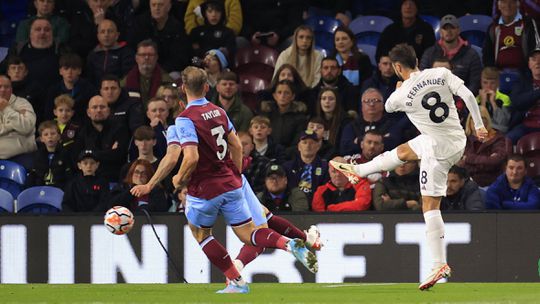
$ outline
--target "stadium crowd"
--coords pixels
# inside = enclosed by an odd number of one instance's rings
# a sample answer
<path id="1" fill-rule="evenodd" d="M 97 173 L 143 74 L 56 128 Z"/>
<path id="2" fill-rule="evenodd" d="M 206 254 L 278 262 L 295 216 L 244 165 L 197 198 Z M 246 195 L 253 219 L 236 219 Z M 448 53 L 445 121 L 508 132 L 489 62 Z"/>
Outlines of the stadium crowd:
<path id="1" fill-rule="evenodd" d="M 135 210 L 143 207 L 153 211 L 182 212 L 185 191 L 174 194 L 170 177 L 147 196 L 135 198 L 128 189 L 149 182 L 167 148 L 166 131 L 186 105 L 179 74 L 189 64 L 206 69 L 211 89 L 205 97 L 226 111 L 243 141 L 244 173 L 262 203 L 271 211 L 297 211 L 332 212 L 378 210 L 420 210 L 421 202 L 418 164 L 409 162 L 394 170 L 351 181 L 328 164 L 329 160 L 361 164 L 419 134 L 404 114 L 385 113 L 384 104 L 398 83 L 387 52 L 398 43 L 409 43 L 416 51 L 420 68 L 445 67 L 461 78 L 477 98 L 489 137 L 483 143 L 475 139 L 473 125 L 462 100 L 455 96 L 455 104 L 469 141 L 461 161 L 449 171 L 447 195 L 442 201 L 442 210 L 540 209 L 540 29 L 540 1 L 497 0 L 457 1 L 389 0 L 288 0 L 3 0 L 0 7 L 3 28 L 0 42 L 6 52 L 0 59 L 0 162 L 13 161 L 27 172 L 21 189 L 9 189 L 14 199 L 23 188 L 50 185 L 64 190 L 62 210 L 72 212 L 104 211 L 116 204 Z M 489 21 L 482 30 L 466 28 L 467 15 Z M 389 21 L 380 31 L 368 29 L 361 19 L 373 17 L 372 22 Z"/>

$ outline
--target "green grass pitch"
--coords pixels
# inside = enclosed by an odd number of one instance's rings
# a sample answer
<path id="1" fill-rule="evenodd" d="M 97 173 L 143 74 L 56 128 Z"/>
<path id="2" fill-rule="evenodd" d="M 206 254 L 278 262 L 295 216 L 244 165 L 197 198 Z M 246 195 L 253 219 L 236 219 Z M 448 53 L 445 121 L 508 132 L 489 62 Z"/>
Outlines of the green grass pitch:
<path id="1" fill-rule="evenodd" d="M 146 303 L 308 303 L 312 304 L 321 303 L 462 303 L 540 303 L 540 283 L 454 283 L 438 284 L 429 291 L 417 291 L 417 284 L 287 284 L 272 283 L 270 284 L 256 283 L 250 284 L 251 292 L 243 295 L 227 294 L 215 294 L 216 290 L 223 288 L 225 284 L 125 284 L 93 285 L 89 284 L 59 285 L 36 284 L 16 285 L 4 284 L 0 285 L 0 303 Z"/>

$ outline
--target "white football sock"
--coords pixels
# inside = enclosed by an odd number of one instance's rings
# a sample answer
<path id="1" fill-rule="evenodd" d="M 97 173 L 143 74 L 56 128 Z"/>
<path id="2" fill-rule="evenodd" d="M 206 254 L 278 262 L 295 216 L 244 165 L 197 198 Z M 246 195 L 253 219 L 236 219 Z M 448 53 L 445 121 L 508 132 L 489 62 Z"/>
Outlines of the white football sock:
<path id="1" fill-rule="evenodd" d="M 371 174 L 383 171 L 390 171 L 399 166 L 405 163 L 405 162 L 399 159 L 397 153 L 397 148 L 383 153 L 379 155 L 372 160 L 366 163 L 355 165 L 354 168 L 355 172 L 361 177 L 366 177 Z"/>
<path id="2" fill-rule="evenodd" d="M 431 210 L 424 213 L 424 217 L 426 225 L 426 234 L 427 242 L 431 252 L 435 267 L 441 266 L 447 263 L 446 258 L 446 249 L 444 241 L 444 236 L 445 232 L 444 225 L 440 210 Z"/>

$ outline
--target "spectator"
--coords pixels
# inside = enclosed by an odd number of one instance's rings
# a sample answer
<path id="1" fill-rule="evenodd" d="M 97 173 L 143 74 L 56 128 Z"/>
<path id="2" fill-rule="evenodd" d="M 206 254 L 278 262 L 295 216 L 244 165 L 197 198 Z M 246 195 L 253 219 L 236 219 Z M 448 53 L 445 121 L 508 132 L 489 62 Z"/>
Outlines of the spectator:
<path id="1" fill-rule="evenodd" d="M 341 68 L 342 73 L 354 87 L 360 88 L 363 82 L 372 75 L 372 65 L 368 56 L 358 50 L 356 43 L 356 38 L 353 32 L 348 28 L 344 26 L 338 26 L 334 33 L 334 49 L 330 57 L 336 58 Z"/>
<path id="2" fill-rule="evenodd" d="M 251 156 L 255 159 L 255 158 L 263 156 L 269 159 L 273 162 L 279 164 L 283 163 L 284 159 L 284 147 L 274 142 L 273 138 L 271 136 L 272 130 L 271 123 L 268 117 L 262 116 L 256 116 L 251 119 L 249 128 L 249 132 L 252 136 L 254 145 L 254 149 Z"/>
<path id="3" fill-rule="evenodd" d="M 329 137 L 330 130 L 328 130 L 324 119 L 320 116 L 316 116 L 311 118 L 308 122 L 306 130 L 310 130 L 316 134 L 318 138 L 321 143 L 321 147 L 318 152 L 318 154 L 321 158 L 325 160 L 329 160 L 336 156 L 337 156 L 337 151 L 335 146 L 330 143 L 328 139 Z"/>
<path id="4" fill-rule="evenodd" d="M 386 150 L 393 149 L 397 144 L 402 142 L 399 134 L 404 130 L 399 130 L 395 121 L 390 120 L 384 111 L 384 101 L 381 93 L 377 89 L 371 88 L 362 93 L 361 104 L 361 112 L 356 119 L 345 126 L 341 139 L 340 146 L 340 151 L 341 155 L 349 155 L 360 152 L 358 144 L 366 131 L 374 129 L 384 134 L 384 142 Z"/>
<path id="5" fill-rule="evenodd" d="M 88 105 L 87 114 L 90 119 L 80 130 L 74 145 L 75 156 L 81 151 L 92 150 L 97 159 L 100 160 L 98 175 L 107 181 L 114 182 L 118 181 L 118 174 L 126 160 L 127 148 L 130 137 L 126 126 L 113 122 L 110 118 L 111 111 L 106 100 L 102 97 L 98 95 L 91 98 Z"/>
<path id="6" fill-rule="evenodd" d="M 482 57 L 484 66 L 495 66 L 501 69 L 509 68 L 518 70 L 526 67 L 526 59 L 528 55 L 536 46 L 536 41 L 535 37 L 538 35 L 534 21 L 521 15 L 518 10 L 519 0 L 497 0 L 497 7 L 501 13 L 488 28 L 482 51 Z"/>
<path id="7" fill-rule="evenodd" d="M 452 73 L 464 80 L 465 84 L 473 94 L 477 94 L 480 83 L 480 76 L 482 64 L 477 52 L 471 47 L 467 41 L 463 40 L 460 36 L 460 28 L 458 20 L 454 15 L 446 15 L 441 19 L 440 28 L 441 38 L 432 46 L 426 49 L 421 58 L 419 69 L 424 69 L 432 67 L 435 60 L 442 57 L 448 58 L 452 67 Z"/>
<path id="8" fill-rule="evenodd" d="M 466 128 L 467 142 L 463 156 L 459 164 L 463 167 L 467 169 L 472 178 L 479 186 L 484 187 L 488 186 L 494 182 L 498 175 L 502 173 L 504 163 L 507 157 L 508 151 L 512 146 L 510 140 L 504 136 L 504 134 L 492 128 L 488 110 L 481 106 L 480 111 L 483 122 L 489 134 L 484 141 L 480 141 L 476 138 L 474 124 L 470 115 L 467 121 Z"/>
<path id="9" fill-rule="evenodd" d="M 339 145 L 344 126 L 348 124 L 351 120 L 342 108 L 341 98 L 337 90 L 329 88 L 324 88 L 320 90 L 316 111 L 317 116 L 322 117 L 325 124 L 325 129 L 328 130 L 326 140 L 333 146 Z"/>
<path id="10" fill-rule="evenodd" d="M 69 95 L 65 94 L 59 96 L 55 98 L 54 102 L 54 106 L 53 113 L 54 114 L 57 126 L 60 132 L 60 141 L 65 149 L 70 148 L 74 142 L 78 132 L 80 126 L 72 121 L 74 114 L 73 107 L 74 109 L 74 101 Z"/>
<path id="11" fill-rule="evenodd" d="M 394 169 L 387 177 L 383 178 L 376 183 L 373 192 L 373 203 L 375 210 L 381 211 L 396 210 L 411 210 L 416 211 L 421 210 L 422 203 L 421 205 L 422 198 L 420 192 L 418 161 L 411 161 L 403 164 Z"/>
<path id="12" fill-rule="evenodd" d="M 493 67 L 486 67 L 482 70 L 481 77 L 481 88 L 477 97 L 476 98 L 481 107 L 485 107 L 488 111 L 491 119 L 493 128 L 503 133 L 507 133 L 511 115 L 510 107 L 511 105 L 511 101 L 509 96 L 499 91 L 500 78 L 500 74 L 497 68 Z"/>
<path id="13" fill-rule="evenodd" d="M 212 102 L 225 110 L 230 120 L 231 120 L 237 131 L 247 131 L 249 128 L 250 122 L 253 116 L 252 111 L 247 106 L 243 104 L 240 94 L 238 94 L 238 79 L 236 73 L 229 71 L 223 71 L 218 78 L 216 87 L 217 95 L 215 98 L 211 100 Z"/>
<path id="14" fill-rule="evenodd" d="M 43 96 L 43 90 L 38 83 L 32 82 L 28 80 L 28 70 L 25 64 L 19 56 L 14 55 L 7 58 L 7 74 L 10 78 L 12 83 L 12 87 L 13 93 L 16 96 L 22 97 L 30 102 L 33 108 L 39 108 L 43 102 L 42 100 Z"/>
<path id="15" fill-rule="evenodd" d="M 184 110 L 186 106 L 185 99 L 181 97 L 178 87 L 175 83 L 170 83 L 172 84 L 167 84 L 161 85 L 156 93 L 156 97 L 163 99 L 166 102 L 169 114 L 168 119 L 167 119 L 171 125 L 174 123 L 174 119 Z"/>
<path id="16" fill-rule="evenodd" d="M 130 151 L 133 147 L 135 151 L 132 158 L 130 153 L 129 161 L 124 165 L 120 171 L 119 179 L 123 181 L 132 163 L 138 159 L 142 159 L 147 161 L 153 166 L 154 172 L 157 168 L 160 160 L 154 153 L 154 151 L 156 144 L 156 135 L 153 129 L 149 126 L 141 126 L 136 129 L 134 133 L 131 141 L 133 145 L 130 144 Z"/>
<path id="17" fill-rule="evenodd" d="M 111 192 L 111 200 L 114 204 L 126 207 L 133 212 L 143 210 L 141 209 L 157 212 L 167 212 L 171 204 L 168 200 L 164 189 L 160 186 L 154 187 L 149 194 L 140 197 L 136 197 L 131 194 L 130 191 L 133 186 L 146 184 L 150 179 L 154 173 L 154 166 L 147 160 L 143 159 L 139 159 L 131 163 L 126 176 L 121 183 L 115 186 Z"/>
<path id="18" fill-rule="evenodd" d="M 376 88 L 382 93 L 384 101 L 394 92 L 398 78 L 395 73 L 388 55 L 384 55 L 379 58 L 378 68 L 377 71 L 362 84 L 362 88 L 361 93 L 365 92 L 368 88 Z"/>
<path id="19" fill-rule="evenodd" d="M 258 97 L 259 101 L 269 100 L 272 99 L 272 95 L 275 88 L 279 82 L 283 80 L 287 80 L 293 83 L 295 96 L 297 96 L 297 100 L 305 103 L 308 107 L 308 113 L 314 113 L 315 109 L 314 104 L 307 103 L 307 97 L 308 89 L 302 78 L 296 68 L 290 64 L 285 63 L 275 70 L 275 74 L 271 81 L 270 88 L 258 92 Z"/>
<path id="20" fill-rule="evenodd" d="M 312 201 L 313 195 L 316 189 L 328 181 L 328 163 L 326 160 L 322 160 L 317 154 L 321 144 L 316 134 L 311 131 L 307 130 L 302 132 L 297 145 L 298 152 L 293 160 L 287 161 L 283 165 L 287 174 L 289 188 L 297 187 L 306 194 L 310 207 Z"/>
<path id="21" fill-rule="evenodd" d="M 75 121 L 80 122 L 84 120 L 84 114 L 89 99 L 96 94 L 96 89 L 91 83 L 84 79 L 80 78 L 82 71 L 82 59 L 77 55 L 72 53 L 68 53 L 61 56 L 59 60 L 59 73 L 63 79 L 48 88 L 45 107 L 41 107 L 35 110 L 39 118 L 51 119 L 53 115 L 54 102 L 55 98 L 61 95 L 66 94 L 70 95 L 73 99 L 75 103 L 74 107 L 75 115 Z"/>
<path id="22" fill-rule="evenodd" d="M 11 56 L 19 56 L 25 64 L 28 70 L 28 74 L 27 78 L 29 82 L 34 83 L 42 87 L 48 88 L 56 82 L 59 78 L 57 75 L 59 70 L 58 61 L 60 50 L 59 45 L 54 43 L 52 31 L 52 26 L 48 19 L 38 17 L 31 21 L 29 38 L 28 42 L 15 44 L 8 50 L 8 58 Z M 2 62 L 2 70 L 6 70 L 7 59 Z"/>
<path id="23" fill-rule="evenodd" d="M 142 102 L 146 104 L 150 98 L 156 95 L 159 86 L 165 83 L 171 83 L 173 80 L 162 68 L 158 63 L 158 51 L 157 46 L 152 40 L 144 40 L 137 45 L 136 64 L 121 81 L 121 87 L 125 88 L 130 94 L 134 96 L 138 94 Z"/>
<path id="24" fill-rule="evenodd" d="M 237 133 L 241 141 L 243 149 L 242 148 L 243 158 L 243 170 L 242 172 L 250 184 L 252 188 L 255 193 L 262 191 L 264 187 L 264 181 L 265 177 L 266 169 L 269 163 L 272 162 L 269 158 L 254 152 L 255 148 L 252 135 L 247 132 L 241 131 Z"/>
<path id="25" fill-rule="evenodd" d="M 313 211 L 321 212 L 328 211 L 332 212 L 359 211 L 369 210 L 371 203 L 371 192 L 368 181 L 365 179 L 360 179 L 358 183 L 352 184 L 343 173 L 340 172 L 331 166 L 329 166 L 330 181 L 322 185 L 317 188 L 313 197 L 312 208 Z M 342 157 L 336 157 L 332 160 L 345 163 L 345 159 Z"/>
<path id="26" fill-rule="evenodd" d="M 252 0 L 241 0 L 241 6 L 243 11 L 248 13 L 244 14 L 241 35 L 246 39 L 252 43 L 257 45 L 262 43 L 271 47 L 278 48 L 282 50 L 290 45 L 290 38 L 295 30 L 302 22 L 302 17 L 304 5 L 301 1 L 294 1 Z M 241 45 L 247 43 L 243 42 Z"/>
<path id="27" fill-rule="evenodd" d="M 73 11 L 70 22 L 71 26 L 69 44 L 72 50 L 78 54 L 82 58 L 86 58 L 91 50 L 98 44 L 97 31 L 99 24 L 106 19 L 117 21 L 112 10 L 110 8 L 113 1 L 95 0 L 83 0 L 81 1 L 69 1 L 73 3 Z M 119 32 L 123 32 L 121 28 Z"/>
<path id="28" fill-rule="evenodd" d="M 494 183 L 489 186 L 486 195 L 486 207 L 489 209 L 506 209 L 535 210 L 540 209 L 540 191 L 531 178 L 526 176 L 527 170 L 527 161 L 523 156 L 514 154 L 509 156 L 506 164 L 505 173 L 499 176 Z"/>
<path id="29" fill-rule="evenodd" d="M 27 154 L 36 150 L 35 135 L 35 130 L 36 116 L 30 103 L 26 99 L 12 95 L 12 89 L 11 82 L 8 76 L 0 74 L 0 159 L 10 159 L 23 165 L 29 169 L 32 167 L 30 163 L 31 156 Z"/>
<path id="30" fill-rule="evenodd" d="M 510 124 L 510 131 L 506 134 L 511 140 L 514 145 L 521 137 L 532 132 L 540 131 L 540 117 L 537 116 L 540 111 L 540 47 L 530 53 L 528 61 L 529 70 L 523 76 L 512 89 L 510 109 L 512 113 Z"/>
<path id="31" fill-rule="evenodd" d="M 156 141 L 156 145 L 154 147 L 154 153 L 160 160 L 165 155 L 167 147 L 167 141 L 166 136 L 167 130 L 170 124 L 168 118 L 170 117 L 168 108 L 167 104 L 163 99 L 158 97 L 153 97 L 149 102 L 147 106 L 146 117 L 149 122 L 149 126 L 153 129 Z M 131 152 L 130 155 L 134 155 Z M 174 126 L 174 120 L 173 123 Z"/>
<path id="32" fill-rule="evenodd" d="M 107 182 L 98 175 L 97 171 L 100 165 L 97 155 L 91 150 L 82 150 L 78 156 L 77 161 L 77 167 L 81 172 L 79 173 L 69 181 L 65 189 L 62 206 L 62 210 L 66 212 L 103 212 L 112 206 L 109 200 L 109 186 Z"/>
<path id="33" fill-rule="evenodd" d="M 64 189 L 65 184 L 71 175 L 71 160 L 65 149 L 60 141 L 60 131 L 55 121 L 45 121 L 40 124 L 38 129 L 40 140 L 37 144 L 37 151 L 34 152 L 33 166 L 28 175 L 27 183 L 28 187 L 46 185 Z"/>
<path id="34" fill-rule="evenodd" d="M 157 46 L 154 48 L 156 52 L 159 51 L 159 59 L 155 55 L 154 58 L 158 60 L 160 65 L 166 72 L 181 71 L 188 65 L 188 61 L 190 57 L 189 40 L 186 35 L 180 22 L 173 17 L 169 15 L 171 7 L 171 0 L 150 0 L 150 12 L 142 14 L 138 16 L 129 32 L 128 41 L 130 47 L 135 48 L 137 45 L 137 52 L 139 55 L 139 43 L 150 39 L 156 42 Z M 147 97 L 153 97 L 153 94 Z"/>
<path id="35" fill-rule="evenodd" d="M 383 134 L 376 130 L 369 130 L 364 133 L 362 140 L 360 142 L 360 149 L 361 153 L 350 155 L 344 157 L 347 161 L 353 164 L 358 164 L 365 163 L 371 160 L 380 154 L 384 151 L 384 147 Z M 368 179 L 372 185 L 372 189 L 374 187 L 376 182 L 380 180 L 383 176 L 387 176 L 389 172 L 384 172 L 380 173 L 375 173 L 368 176 Z"/>
<path id="36" fill-rule="evenodd" d="M 233 59 L 236 52 L 236 43 L 235 34 L 232 30 L 225 26 L 226 21 L 224 3 L 218 0 L 208 0 L 201 5 L 201 9 L 204 16 L 204 24 L 195 27 L 191 32 L 190 38 L 195 56 L 201 57 L 208 51 L 212 49 L 218 49 L 224 53 L 229 59 Z"/>
<path id="37" fill-rule="evenodd" d="M 458 115 L 460 123 L 464 128 L 466 125 L 466 120 L 469 114 L 469 112 L 462 98 L 456 95 L 453 95 L 453 97 Z M 447 69 L 452 72 L 453 71 L 453 67 L 449 59 L 445 57 L 441 57 L 434 60 L 432 68 L 438 68 L 442 67 Z"/>
<path id="38" fill-rule="evenodd" d="M 485 206 L 482 196 L 481 191 L 476 183 L 472 180 L 468 178 L 466 169 L 454 165 L 449 171 L 447 181 L 447 192 L 445 197 L 442 197 L 440 210 L 467 210 L 469 211 L 484 210 Z"/>
<path id="39" fill-rule="evenodd" d="M 321 0 L 308 0 L 309 8 L 307 12 L 309 19 L 309 13 L 314 11 L 316 14 L 320 14 L 329 15 L 342 22 L 345 26 L 349 26 L 351 19 L 349 10 L 351 9 L 350 1 L 346 0 L 329 1 Z M 306 12 L 303 13 L 306 14 Z"/>
<path id="40" fill-rule="evenodd" d="M 270 119 L 272 131 L 272 136 L 275 142 L 276 143 L 288 148 L 292 147 L 297 140 L 298 137 L 305 128 L 306 124 L 306 108 L 305 104 L 297 101 L 295 101 L 294 86 L 289 80 L 283 80 L 278 83 L 273 93 L 273 100 L 263 101 L 261 104 L 261 112 Z"/>
<path id="41" fill-rule="evenodd" d="M 309 27 L 305 25 L 301 25 L 294 31 L 293 43 L 279 55 L 275 67 L 274 78 L 277 74 L 278 70 L 284 63 L 288 63 L 296 69 L 300 75 L 304 83 L 310 88 L 316 86 L 320 79 L 320 70 L 321 62 L 323 57 L 319 51 L 315 49 L 314 34 L 313 30 Z"/>
<path id="42" fill-rule="evenodd" d="M 263 191 L 258 193 L 257 196 L 260 201 L 270 212 L 281 211 L 308 211 L 309 209 L 308 201 L 306 195 L 297 187 L 292 187 L 288 186 L 288 180 L 287 175 L 284 169 L 281 165 L 274 164 L 270 164 L 266 171 L 266 175 L 264 189 Z"/>
<path id="43" fill-rule="evenodd" d="M 224 3 L 224 13 L 223 19 L 225 19 L 225 26 L 233 31 L 235 35 L 239 34 L 242 28 L 243 18 L 242 12 L 242 8 L 239 0 L 225 0 Z M 188 4 L 184 18 L 185 28 L 186 33 L 190 34 L 192 30 L 198 26 L 204 25 L 204 18 L 203 14 L 205 10 L 203 8 L 202 4 L 204 4 L 206 0 L 190 0 Z"/>
<path id="44" fill-rule="evenodd" d="M 101 79 L 100 94 L 106 102 L 107 102 L 111 112 L 111 119 L 119 125 L 128 127 L 130 134 L 131 134 L 140 126 L 144 124 L 143 106 L 140 99 L 133 96 L 120 87 L 120 81 L 115 75 L 106 75 Z"/>
<path id="45" fill-rule="evenodd" d="M 208 82 L 210 89 L 206 95 L 207 99 L 213 99 L 216 94 L 217 94 L 216 90 L 217 80 L 219 76 L 222 72 L 226 71 L 228 66 L 228 61 L 225 55 L 220 50 L 214 49 L 207 52 L 203 60 L 202 64 L 208 76 Z"/>
<path id="46" fill-rule="evenodd" d="M 381 35 L 377 46 L 376 59 L 388 53 L 396 44 L 405 43 L 413 47 L 419 60 L 422 58 L 424 51 L 435 44 L 435 38 L 434 31 L 431 25 L 422 20 L 418 15 L 418 0 L 401 0 L 401 18 L 397 21 L 391 24 L 384 29 Z"/>
<path id="47" fill-rule="evenodd" d="M 308 107 L 314 110 L 309 112 L 314 114 L 315 107 L 320 90 L 325 87 L 336 88 L 342 96 L 343 108 L 346 111 L 358 111 L 358 107 L 357 102 L 359 97 L 358 90 L 350 83 L 346 77 L 342 75 L 342 71 L 337 59 L 328 57 L 322 60 L 321 65 L 321 78 L 318 84 L 314 88 L 310 90 L 307 100 Z"/>
<path id="48" fill-rule="evenodd" d="M 33 3 L 36 10 L 36 15 L 23 20 L 18 24 L 17 28 L 16 39 L 15 38 L 16 43 L 23 43 L 27 42 L 29 35 L 31 22 L 37 17 L 44 18 L 48 19 L 51 23 L 54 36 L 54 41 L 60 43 L 64 43 L 68 41 L 69 35 L 70 25 L 67 20 L 60 16 L 54 15 L 55 3 L 56 0 L 34 0 Z"/>
<path id="49" fill-rule="evenodd" d="M 88 54 L 85 72 L 88 78 L 95 86 L 99 86 L 101 80 L 104 75 L 112 74 L 121 79 L 126 75 L 135 64 L 134 51 L 129 47 L 125 41 L 118 41 L 120 33 L 117 28 L 116 24 L 113 20 L 105 19 L 98 24 L 97 31 L 97 35 L 98 45 Z"/>

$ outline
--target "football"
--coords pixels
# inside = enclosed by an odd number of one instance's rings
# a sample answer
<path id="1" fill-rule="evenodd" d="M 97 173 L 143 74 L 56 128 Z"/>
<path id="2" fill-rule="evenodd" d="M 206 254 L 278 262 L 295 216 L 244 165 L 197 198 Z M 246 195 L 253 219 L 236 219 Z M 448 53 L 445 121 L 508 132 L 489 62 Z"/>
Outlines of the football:
<path id="1" fill-rule="evenodd" d="M 129 232 L 132 228 L 135 222 L 134 216 L 131 211 L 127 208 L 120 206 L 114 206 L 105 213 L 104 220 L 104 224 L 108 230 L 112 233 L 117 235 L 121 235 Z"/>

